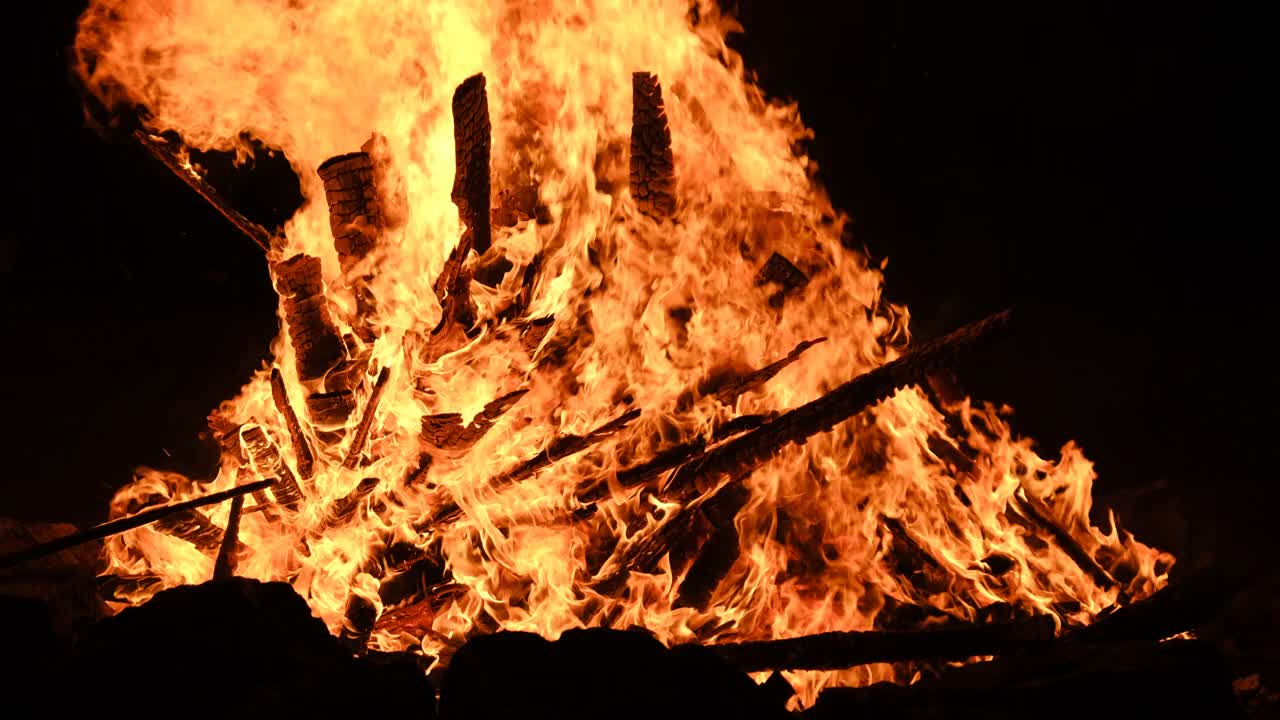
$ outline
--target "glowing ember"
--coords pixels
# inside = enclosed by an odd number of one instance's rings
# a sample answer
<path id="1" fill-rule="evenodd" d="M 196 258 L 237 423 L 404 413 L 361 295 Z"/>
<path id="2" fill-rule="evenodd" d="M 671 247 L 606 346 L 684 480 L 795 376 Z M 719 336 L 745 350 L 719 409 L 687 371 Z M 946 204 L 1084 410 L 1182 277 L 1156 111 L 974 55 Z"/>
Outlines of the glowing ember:
<path id="1" fill-rule="evenodd" d="M 645 626 L 666 643 L 768 639 L 906 623 L 904 608 L 932 608 L 934 618 L 979 619 L 1002 610 L 1085 624 L 1106 606 L 1146 596 L 1163 585 L 1172 559 L 1121 533 L 1089 524 L 1093 468 L 1074 445 L 1048 460 L 1014 437 L 998 409 L 959 401 L 941 410 L 915 386 L 725 482 L 708 482 L 682 463 L 735 435 L 900 356 L 906 345 L 907 312 L 881 298 L 883 267 L 840 245 L 844 219 L 811 180 L 812 164 L 792 149 L 806 133 L 795 108 L 766 101 L 723 40 L 736 26 L 705 2 L 691 14 L 685 0 L 550 2 L 96 0 L 80 22 L 80 73 L 103 100 L 145 106 L 150 131 L 175 130 L 192 149 L 241 150 L 245 132 L 284 152 L 299 175 L 307 202 L 269 252 L 283 328 L 273 347 L 275 360 L 210 417 L 225 449 L 218 477 L 200 481 L 146 468 L 114 498 L 113 516 L 262 477 L 277 483 L 243 508 L 237 574 L 290 582 L 334 632 L 383 649 L 414 648 L 443 659 L 469 635 L 505 627 L 553 636 L 580 626 Z M 138 604 L 165 587 L 208 580 L 229 507 L 115 536 L 107 547 L 111 574 L 133 578 L 122 599 Z M 806 704 L 826 685 L 912 678 L 909 667 L 881 665 L 788 675 Z"/>

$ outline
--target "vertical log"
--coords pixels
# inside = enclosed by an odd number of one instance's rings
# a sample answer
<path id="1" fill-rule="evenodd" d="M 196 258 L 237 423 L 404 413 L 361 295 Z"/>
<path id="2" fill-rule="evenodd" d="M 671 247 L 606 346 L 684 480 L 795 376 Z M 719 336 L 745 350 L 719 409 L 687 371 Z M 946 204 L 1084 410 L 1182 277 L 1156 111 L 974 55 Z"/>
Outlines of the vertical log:
<path id="1" fill-rule="evenodd" d="M 297 459 L 297 467 L 300 478 L 304 481 L 310 480 L 314 474 L 314 455 L 289 398 L 282 375 L 278 369 L 273 367 L 271 374 L 271 383 L 273 400 L 277 410 L 285 421 Z"/>
<path id="2" fill-rule="evenodd" d="M 213 574 L 214 581 L 234 577 L 238 560 L 238 530 L 243 507 L 244 495 L 237 495 L 232 499 L 227 523 L 215 563 Z"/>
<path id="3" fill-rule="evenodd" d="M 635 72 L 633 76 L 633 106 L 630 169 L 630 191 L 641 212 L 656 219 L 666 218 L 674 214 L 676 205 L 675 188 L 676 183 L 671 137 L 659 82 L 656 76 L 647 72 Z"/>
<path id="4" fill-rule="evenodd" d="M 342 338 L 330 316 L 327 300 L 324 295 L 320 259 L 315 257 L 299 254 L 274 265 L 277 290 L 281 297 L 290 341 L 295 352 L 297 375 L 304 383 L 318 381 L 346 358 L 346 351 Z"/>
<path id="5" fill-rule="evenodd" d="M 487 102 L 486 81 L 482 73 L 466 79 L 456 90 L 452 102 L 455 144 L 455 178 L 451 196 L 467 229 L 460 246 L 469 249 L 474 248 L 479 255 L 487 252 L 491 244 L 491 194 L 490 169 L 491 126 Z M 466 259 L 465 249 L 458 258 L 460 262 Z"/>

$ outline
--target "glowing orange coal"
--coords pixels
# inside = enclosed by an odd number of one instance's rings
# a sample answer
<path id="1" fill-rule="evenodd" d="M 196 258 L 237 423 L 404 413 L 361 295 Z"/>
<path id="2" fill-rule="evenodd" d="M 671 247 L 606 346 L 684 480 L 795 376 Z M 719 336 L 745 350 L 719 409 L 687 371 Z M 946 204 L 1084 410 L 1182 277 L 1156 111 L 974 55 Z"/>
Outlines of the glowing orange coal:
<path id="1" fill-rule="evenodd" d="M 225 449 L 218 477 L 199 481 L 146 468 L 114 498 L 113 515 L 263 477 L 278 478 L 274 491 L 246 504 L 237 573 L 291 583 L 335 633 L 356 634 L 375 617 L 371 645 L 444 657 L 469 635 L 506 627 L 554 636 L 573 627 L 642 625 L 667 643 L 762 639 L 871 628 L 890 610 L 925 605 L 946 616 L 972 620 L 1004 605 L 1081 624 L 1112 603 L 1144 597 L 1163 585 L 1173 558 L 1089 521 L 1093 468 L 1075 446 L 1045 459 L 1013 434 L 1001 409 L 963 401 L 941 409 L 914 386 L 774 457 L 709 502 L 710 486 L 691 496 L 663 493 L 664 473 L 627 488 L 628 469 L 732 434 L 731 419 L 787 411 L 904 353 L 907 311 L 882 299 L 883 267 L 839 242 L 845 219 L 812 180 L 813 163 L 793 150 L 807 134 L 795 107 L 766 100 L 724 41 L 736 25 L 708 4 L 677 0 L 450 0 L 95 0 L 81 21 L 77 44 L 85 84 L 102 99 L 145 107 L 149 131 L 176 131 L 191 149 L 241 150 L 246 133 L 283 152 L 297 172 L 307 201 L 268 253 L 283 320 L 272 361 L 210 417 Z M 115 537 L 107 546 L 111 573 L 136 579 L 123 598 L 138 604 L 160 589 L 210 578 L 217 543 L 192 542 L 190 529 L 149 526 Z M 701 513 L 683 537 L 730 537 L 728 564 L 701 589 L 680 591 L 696 553 L 636 550 L 683 519 L 690 504 Z M 884 665 L 788 675 L 806 703 L 825 685 L 910 679 L 910 671 Z M 1092 568 L 1033 530 L 1032 515 L 1061 528 L 1097 565 Z M 409 563 L 438 558 L 418 587 L 388 593 Z M 492 141 L 486 146 L 479 115 L 455 135 L 455 114 L 481 111 L 486 96 Z M 633 146 L 633 113 L 647 103 L 656 124 Z M 767 383 L 741 380 L 797 350 Z M 189 521 L 225 526 L 228 507 Z M 454 151 L 465 145 L 475 163 L 458 172 Z M 481 187 L 486 151 L 493 194 Z"/>

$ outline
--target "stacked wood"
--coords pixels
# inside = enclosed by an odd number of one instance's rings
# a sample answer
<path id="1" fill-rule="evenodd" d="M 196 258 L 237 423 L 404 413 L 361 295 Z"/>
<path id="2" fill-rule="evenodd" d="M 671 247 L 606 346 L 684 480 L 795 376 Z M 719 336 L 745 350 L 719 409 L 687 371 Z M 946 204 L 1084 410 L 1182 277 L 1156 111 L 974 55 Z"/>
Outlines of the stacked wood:
<path id="1" fill-rule="evenodd" d="M 655 74 L 637 71 L 633 76 L 633 103 L 630 166 L 630 192 L 641 213 L 659 220 L 672 216 L 676 208 L 676 181 L 671 137 L 662 96 L 661 86 Z"/>
<path id="2" fill-rule="evenodd" d="M 298 472 L 302 481 L 308 481 L 314 476 L 315 462 L 313 452 L 292 405 L 281 373 L 278 368 L 273 367 L 271 373 L 271 384 L 273 401 L 278 412 L 284 420 L 296 455 Z"/>
<path id="3" fill-rule="evenodd" d="M 241 430 L 241 440 L 255 470 L 260 476 L 274 479 L 271 491 L 277 503 L 292 510 L 297 510 L 304 497 L 293 472 L 283 460 L 273 442 L 259 425 L 246 425 Z"/>
<path id="4" fill-rule="evenodd" d="M 295 352 L 297 375 L 302 382 L 307 383 L 323 379 L 328 372 L 339 365 L 346 357 L 346 350 L 341 336 L 332 320 L 324 293 L 320 259 L 303 254 L 298 254 L 274 265 L 277 291 L 281 297 L 291 344 Z"/>
<path id="5" fill-rule="evenodd" d="M 473 419 L 469 424 L 463 425 L 461 413 L 449 413 L 430 415 L 422 417 L 420 439 L 426 451 L 437 454 L 452 455 L 467 451 L 486 434 L 491 427 L 521 398 L 529 391 L 521 389 L 504 395 L 488 403 Z"/>

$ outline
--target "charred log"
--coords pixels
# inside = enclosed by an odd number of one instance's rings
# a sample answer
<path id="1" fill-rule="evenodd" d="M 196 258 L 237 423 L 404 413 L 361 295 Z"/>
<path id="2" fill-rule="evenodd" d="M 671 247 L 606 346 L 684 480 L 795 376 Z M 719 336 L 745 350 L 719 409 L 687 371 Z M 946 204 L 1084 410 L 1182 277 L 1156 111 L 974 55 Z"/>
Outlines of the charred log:
<path id="1" fill-rule="evenodd" d="M 421 440 L 429 452 L 439 452 L 447 454 L 464 452 L 478 442 L 498 420 L 529 391 L 521 389 L 504 395 L 487 404 L 481 412 L 467 425 L 462 425 L 462 416 L 457 413 L 450 413 L 425 416 L 422 420 Z"/>
<path id="2" fill-rule="evenodd" d="M 834 632 L 788 639 L 713 645 L 712 649 L 737 669 L 747 672 L 770 670 L 836 670 L 865 664 L 930 659 L 963 659 L 1043 646 L 1054 639 L 1055 624 L 1050 616 L 1040 616 L 1015 622 L 983 625 L 966 624 L 915 631 L 884 631 Z"/>
<path id="3" fill-rule="evenodd" d="M 342 271 L 347 273 L 376 247 L 385 223 L 378 191 L 374 179 L 374 163 L 369 153 L 361 151 L 332 157 L 318 167 L 317 172 L 323 182 L 329 213 L 330 226 Z"/>
<path id="4" fill-rule="evenodd" d="M 1054 521 L 1049 512 L 1039 501 L 1020 490 L 1010 499 L 1010 503 L 1018 514 L 1032 522 L 1036 528 L 1050 535 L 1055 545 L 1067 555 L 1101 587 L 1109 589 L 1119 585 L 1113 576 L 1064 528 Z"/>
<path id="5" fill-rule="evenodd" d="M 277 368 L 273 368 L 271 374 L 272 397 L 277 410 L 285 421 L 297 459 L 297 467 L 300 478 L 304 481 L 310 480 L 314 474 L 314 466 L 315 462 L 311 447 L 293 408 L 281 373 Z"/>
<path id="6" fill-rule="evenodd" d="M 322 523 L 322 529 L 331 529 L 347 523 L 354 517 L 360 503 L 374 491 L 380 482 L 379 478 L 371 477 L 364 479 L 347 495 L 334 501 L 324 512 Z"/>
<path id="7" fill-rule="evenodd" d="M 742 485 L 733 485 L 726 488 L 716 501 L 703 507 L 702 513 L 713 529 L 711 535 L 703 544 L 680 585 L 674 605 L 680 607 L 707 608 L 716 589 L 738 559 L 740 552 L 740 537 L 735 521 L 736 516 L 750 498 L 750 491 Z"/>
<path id="8" fill-rule="evenodd" d="M 473 248 L 480 254 L 487 252 L 491 244 L 491 203 L 490 158 L 491 131 L 485 77 L 478 73 L 464 81 L 456 90 L 452 100 L 455 146 L 455 179 L 451 194 L 452 200 L 458 208 L 461 220 L 467 228 L 460 247 Z M 465 260 L 466 250 L 460 253 L 459 261 Z"/>
<path id="9" fill-rule="evenodd" d="M 809 283 L 809 277 L 792 262 L 777 252 L 773 252 L 757 274 L 755 282 L 756 286 L 775 285 L 777 289 L 774 294 L 770 296 L 770 304 L 776 307 L 781 305 L 785 298 L 802 289 Z"/>
<path id="10" fill-rule="evenodd" d="M 342 429 L 356 406 L 354 394 L 351 390 L 340 390 L 326 393 L 315 393 L 308 396 L 306 400 L 309 415 L 314 427 L 320 430 L 333 431 Z"/>
<path id="11" fill-rule="evenodd" d="M 370 394 L 360 421 L 356 428 L 342 466 L 347 469 L 355 469 L 359 463 L 373 425 L 373 421 L 390 374 L 390 367 L 384 367 L 379 373 Z"/>
<path id="12" fill-rule="evenodd" d="M 9 567 L 50 555 L 86 542 L 101 539 L 205 506 L 222 502 L 234 497 L 268 487 L 271 482 L 263 480 L 217 492 L 198 498 L 146 510 L 130 516 L 111 521 L 50 541 L 0 556 L 0 569 Z"/>
<path id="13" fill-rule="evenodd" d="M 672 144 L 660 84 L 656 75 L 646 72 L 635 72 L 633 76 L 633 104 L 630 167 L 630 192 L 641 213 L 657 219 L 664 219 L 674 214 L 676 207 L 675 187 L 676 183 Z"/>
<path id="14" fill-rule="evenodd" d="M 696 458 L 706 455 L 706 441 L 699 438 L 693 441 L 674 446 L 660 452 L 651 459 L 617 472 L 613 483 L 619 489 L 625 491 L 655 482 L 672 469 L 682 466 Z M 585 505 L 601 501 L 608 498 L 613 490 L 608 478 L 599 478 L 582 485 L 576 494 L 578 502 Z"/>
<path id="15" fill-rule="evenodd" d="M 204 551 L 211 551 L 220 547 L 222 535 L 222 530 L 208 519 L 205 515 L 197 510 L 193 509 L 176 513 L 155 522 L 154 529 L 189 542 Z"/>
<path id="16" fill-rule="evenodd" d="M 238 495 L 232 498 L 228 519 L 214 567 L 213 580 L 222 580 L 234 576 L 238 560 L 238 534 L 242 508 L 243 508 L 244 495 Z"/>
<path id="17" fill-rule="evenodd" d="M 342 338 L 330 316 L 328 304 L 323 292 L 320 258 L 299 254 L 274 265 L 277 290 L 281 297 L 290 340 L 296 355 L 297 376 L 305 383 L 320 380 L 346 358 L 346 351 Z"/>
<path id="18" fill-rule="evenodd" d="M 241 439 L 255 469 L 260 476 L 274 478 L 271 491 L 277 503 L 292 510 L 297 510 L 304 497 L 292 471 L 286 464 L 276 448 L 260 425 L 247 425 L 241 429 Z"/>
<path id="19" fill-rule="evenodd" d="M 785 368 L 797 361 L 804 352 L 815 345 L 825 342 L 826 338 L 818 338 L 801 342 L 786 356 L 759 369 L 717 384 L 706 384 L 700 389 L 705 394 L 713 394 L 721 404 L 731 406 L 739 396 L 752 391 L 765 384 Z"/>
<path id="20" fill-rule="evenodd" d="M 354 593 L 349 598 L 344 611 L 344 625 L 339 634 L 339 640 L 342 645 L 354 654 L 361 655 L 366 651 L 369 637 L 373 630 L 378 618 L 378 609 L 374 603 Z"/>

